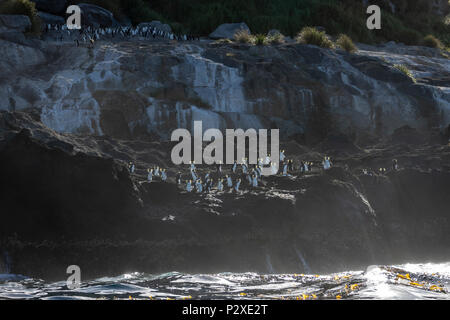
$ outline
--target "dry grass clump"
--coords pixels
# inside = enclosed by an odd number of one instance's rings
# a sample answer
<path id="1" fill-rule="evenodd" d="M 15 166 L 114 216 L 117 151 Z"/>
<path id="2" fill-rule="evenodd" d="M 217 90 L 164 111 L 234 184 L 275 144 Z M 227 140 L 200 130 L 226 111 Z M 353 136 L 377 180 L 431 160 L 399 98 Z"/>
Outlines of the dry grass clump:
<path id="1" fill-rule="evenodd" d="M 337 46 L 346 51 L 350 53 L 354 53 L 358 51 L 357 47 L 355 45 L 350 37 L 344 34 L 341 34 L 336 41 Z"/>
<path id="2" fill-rule="evenodd" d="M 299 34 L 297 35 L 296 40 L 298 43 L 314 45 L 325 48 L 330 48 L 328 49 L 334 48 L 334 46 L 333 42 L 329 39 L 324 31 L 320 31 L 315 28 L 311 27 L 306 27 L 301 30 Z"/>
<path id="3" fill-rule="evenodd" d="M 282 34 L 278 32 L 275 33 L 267 37 L 268 43 L 273 44 L 281 44 L 285 42 L 285 36 Z"/>
<path id="4" fill-rule="evenodd" d="M 425 36 L 422 42 L 423 42 L 423 45 L 429 47 L 434 48 L 441 49 L 444 47 L 439 39 L 434 36 L 430 34 L 430 35 Z"/>
<path id="5" fill-rule="evenodd" d="M 246 43 L 253 44 L 253 38 L 249 31 L 244 29 L 237 31 L 234 35 L 234 40 L 241 43 Z"/>

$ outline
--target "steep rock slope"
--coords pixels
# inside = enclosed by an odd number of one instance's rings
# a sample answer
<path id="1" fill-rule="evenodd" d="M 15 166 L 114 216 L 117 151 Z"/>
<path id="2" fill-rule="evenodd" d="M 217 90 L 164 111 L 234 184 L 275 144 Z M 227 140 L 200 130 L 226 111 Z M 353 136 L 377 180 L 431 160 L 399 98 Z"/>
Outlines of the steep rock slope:
<path id="1" fill-rule="evenodd" d="M 145 182 L 145 168 L 155 164 L 168 164 L 170 144 L 140 140 L 120 140 L 94 136 L 79 136 L 57 133 L 38 122 L 39 114 L 0 112 L 0 200 L 2 204 L 0 234 L 0 249 L 8 254 L 8 268 L 13 272 L 51 279 L 63 279 L 67 265 L 79 264 L 86 278 L 129 271 L 164 272 L 172 270 L 191 272 L 251 271 L 266 272 L 331 272 L 365 267 L 370 264 L 389 263 L 432 259 L 436 261 L 448 258 L 450 220 L 448 215 L 450 180 L 450 146 L 443 145 L 378 144 L 365 149 L 347 148 L 350 154 L 333 157 L 336 167 L 326 172 L 316 169 L 309 174 L 286 177 L 266 177 L 258 188 L 247 187 L 243 182 L 241 194 L 214 191 L 208 194 L 186 193 L 174 183 L 174 173 L 181 168 L 187 178 L 187 169 L 169 165 L 169 183 Z M 324 153 L 291 143 L 283 145 L 294 159 L 320 160 Z M 388 166 L 395 155 L 405 169 L 396 172 L 363 174 L 361 169 Z M 123 165 L 132 158 L 138 165 L 138 172 L 131 176 Z M 211 168 L 199 166 L 201 175 Z"/>
<path id="2" fill-rule="evenodd" d="M 450 107 L 449 86 L 450 62 L 436 51 L 423 48 L 404 48 L 398 53 L 399 48 L 364 47 L 359 54 L 353 55 L 306 45 L 288 44 L 273 46 L 223 45 L 206 42 L 180 43 L 125 42 L 113 43 L 99 42 L 94 49 L 79 47 L 66 43 L 44 43 L 12 44 L 2 40 L 0 47 L 4 51 L 7 62 L 0 80 L 1 109 L 8 110 L 40 109 L 43 123 L 58 132 L 89 133 L 124 138 L 134 137 L 143 134 L 155 134 L 167 139 L 174 128 L 191 128 L 193 120 L 203 120 L 203 128 L 280 128 L 283 138 L 303 134 L 324 137 L 331 129 L 349 133 L 369 132 L 384 136 L 404 124 L 419 128 L 442 128 L 450 124 Z M 418 84 L 392 66 L 399 63 L 410 66 Z M 19 53 L 27 56 L 25 64 L 11 60 Z"/>

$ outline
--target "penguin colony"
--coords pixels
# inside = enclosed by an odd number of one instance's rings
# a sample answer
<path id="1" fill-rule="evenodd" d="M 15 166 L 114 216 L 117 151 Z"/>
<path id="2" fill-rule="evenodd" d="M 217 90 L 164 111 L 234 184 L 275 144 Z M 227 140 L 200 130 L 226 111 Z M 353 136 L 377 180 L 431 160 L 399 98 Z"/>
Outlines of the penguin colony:
<path id="1" fill-rule="evenodd" d="M 321 163 L 309 161 L 300 161 L 297 167 L 292 160 L 287 159 L 285 155 L 285 150 L 280 150 L 280 163 L 279 170 L 276 164 L 271 162 L 270 158 L 270 154 L 264 158 L 258 159 L 257 164 L 249 165 L 247 158 L 243 158 L 238 165 L 236 160 L 225 175 L 223 165 L 220 161 L 216 166 L 215 173 L 210 170 L 202 177 L 197 170 L 194 160 L 190 162 L 188 176 L 178 172 L 175 177 L 175 181 L 180 188 L 186 192 L 209 193 L 216 189 L 219 192 L 228 191 L 230 192 L 241 193 L 241 187 L 256 188 L 261 184 L 263 177 L 260 170 L 264 166 L 270 166 L 272 169 L 272 174 L 284 177 L 291 177 L 296 174 L 307 174 L 314 171 L 321 170 L 326 171 L 332 168 L 333 164 L 330 157 L 325 156 Z M 159 181 L 166 182 L 168 178 L 167 170 L 158 166 L 146 169 L 147 182 Z M 131 175 L 135 173 L 136 167 L 133 162 L 128 162 L 128 170 Z M 398 161 L 394 159 L 392 169 L 394 171 L 399 171 Z M 376 173 L 363 168 L 362 174 L 367 175 L 375 175 Z M 379 174 L 386 174 L 386 168 L 379 168 Z"/>
<path id="2" fill-rule="evenodd" d="M 93 45 L 95 41 L 106 40 L 112 41 L 139 40 L 164 40 L 191 41 L 200 40 L 200 37 L 187 34 L 177 34 L 161 30 L 153 26 L 132 27 L 130 26 L 122 27 L 124 26 L 103 28 L 95 28 L 90 26 L 80 29 L 69 29 L 66 25 L 50 24 L 46 24 L 44 28 L 44 34 L 51 36 L 57 41 L 62 41 L 73 40 L 78 47 L 81 44 L 88 44 Z"/>

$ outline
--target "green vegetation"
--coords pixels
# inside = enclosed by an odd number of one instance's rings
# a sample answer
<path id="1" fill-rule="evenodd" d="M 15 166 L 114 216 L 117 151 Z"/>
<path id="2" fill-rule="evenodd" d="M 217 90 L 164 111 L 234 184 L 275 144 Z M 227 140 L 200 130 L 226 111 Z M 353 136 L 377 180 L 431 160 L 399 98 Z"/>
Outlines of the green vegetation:
<path id="1" fill-rule="evenodd" d="M 358 51 L 351 38 L 344 34 L 341 34 L 336 41 L 337 46 L 346 51 L 350 53 L 353 53 Z"/>
<path id="2" fill-rule="evenodd" d="M 236 42 L 243 43 L 258 45 L 279 44 L 283 43 L 284 41 L 284 37 L 282 34 L 278 33 L 272 34 L 274 35 L 269 36 L 262 34 L 251 35 L 247 30 L 240 30 L 235 33 L 234 37 L 233 37 Z M 222 39 L 221 38 L 220 43 L 225 43 L 226 39 Z M 216 43 L 218 43 L 217 40 Z"/>
<path id="3" fill-rule="evenodd" d="M 407 76 L 415 83 L 418 82 L 412 74 L 410 70 L 404 65 L 395 64 L 394 67 L 395 68 L 403 73 Z"/>
<path id="4" fill-rule="evenodd" d="M 219 25 L 223 23 L 246 22 L 253 34 L 265 34 L 271 29 L 278 29 L 281 33 L 293 37 L 306 26 L 323 26 L 330 35 L 346 34 L 355 41 L 370 43 L 393 40 L 407 44 L 420 44 L 426 35 L 431 34 L 438 38 L 446 47 L 450 46 L 450 18 L 446 22 L 444 17 L 437 17 L 432 15 L 432 1 L 426 0 L 396 0 L 395 4 L 397 12 L 393 15 L 387 1 L 381 0 L 373 0 L 369 3 L 379 5 L 382 10 L 382 30 L 367 30 L 366 25 L 367 13 L 361 1 L 347 0 L 231 0 L 115 0 L 72 0 L 72 3 L 81 2 L 90 2 L 101 6 L 111 11 L 119 18 L 125 16 L 129 17 L 134 25 L 143 21 L 158 20 L 171 25 L 175 30 L 202 35 L 208 35 Z"/>
<path id="5" fill-rule="evenodd" d="M 450 18 L 432 16 L 432 0 L 396 0 L 395 5 L 397 12 L 393 15 L 387 0 L 371 0 L 370 4 L 378 4 L 382 10 L 382 30 L 368 30 L 366 26 L 366 8 L 361 1 L 349 0 L 242 0 L 85 0 L 69 0 L 69 4 L 76 4 L 82 2 L 96 4 L 109 10 L 120 20 L 127 18 L 135 25 L 145 21 L 158 20 L 164 23 L 169 23 L 175 32 L 186 32 L 198 35 L 208 35 L 219 25 L 223 23 L 246 22 L 253 34 L 265 34 L 272 29 L 278 29 L 283 34 L 293 37 L 301 30 L 308 26 L 323 26 L 327 33 L 334 36 L 345 34 L 355 41 L 369 43 L 392 41 L 402 42 L 409 45 L 422 44 L 425 36 L 432 35 L 442 43 L 444 47 L 450 47 Z M 7 13 L 18 13 L 27 14 L 32 20 L 34 32 L 38 31 L 39 20 L 36 15 L 33 3 L 28 0 L 4 0 L 0 5 L 0 12 Z M 278 42 L 281 38 L 273 39 L 274 43 Z M 267 41 L 271 44 L 270 37 Z"/>
<path id="6" fill-rule="evenodd" d="M 315 28 L 311 27 L 304 27 L 301 32 L 297 35 L 296 40 L 299 43 L 315 45 L 320 47 L 327 48 L 334 48 L 334 46 L 333 42 L 329 39 L 324 31 L 320 31 Z"/>
<path id="7" fill-rule="evenodd" d="M 262 34 L 258 34 L 254 36 L 253 37 L 253 43 L 256 45 L 267 45 L 268 43 L 268 39 L 266 35 Z"/>
<path id="8" fill-rule="evenodd" d="M 427 35 L 423 40 L 423 45 L 426 46 L 433 48 L 443 49 L 443 46 L 439 39 L 432 35 Z"/>
<path id="9" fill-rule="evenodd" d="M 0 14 L 8 14 L 25 15 L 29 17 L 31 24 L 31 28 L 30 33 L 35 35 L 39 35 L 41 31 L 41 21 L 37 14 L 37 11 L 35 7 L 35 3 L 28 0 L 7 0 L 0 3 Z"/>

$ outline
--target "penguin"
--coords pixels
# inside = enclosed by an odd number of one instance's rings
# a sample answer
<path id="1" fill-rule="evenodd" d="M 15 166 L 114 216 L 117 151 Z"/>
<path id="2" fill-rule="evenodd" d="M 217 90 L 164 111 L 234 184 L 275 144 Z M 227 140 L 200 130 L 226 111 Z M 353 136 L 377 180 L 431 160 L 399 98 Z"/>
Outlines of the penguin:
<path id="1" fill-rule="evenodd" d="M 263 158 L 258 158 L 257 162 L 257 166 L 263 166 Z"/>
<path id="2" fill-rule="evenodd" d="M 182 176 L 181 172 L 178 172 L 176 178 L 177 184 L 180 185 L 181 183 Z"/>
<path id="3" fill-rule="evenodd" d="M 271 161 L 270 158 L 270 154 L 266 155 L 264 162 L 264 165 L 269 165 Z"/>
<path id="4" fill-rule="evenodd" d="M 250 174 L 246 174 L 246 175 L 248 182 L 249 185 L 252 185 L 252 178 Z"/>
<path id="5" fill-rule="evenodd" d="M 258 179 L 261 179 L 262 175 L 261 167 L 259 166 L 256 167 L 256 172 L 258 176 Z"/>
<path id="6" fill-rule="evenodd" d="M 394 171 L 397 171 L 399 167 L 398 166 L 398 161 L 395 159 L 392 160 L 393 165 L 392 166 L 394 167 L 392 167 Z"/>
<path id="7" fill-rule="evenodd" d="M 233 186 L 232 179 L 231 177 L 227 175 L 226 177 L 227 181 L 227 186 L 230 188 L 234 187 Z"/>
<path id="8" fill-rule="evenodd" d="M 276 163 L 274 162 L 272 162 L 271 165 L 271 171 L 272 175 L 274 175 L 278 172 L 278 168 Z"/>
<path id="9" fill-rule="evenodd" d="M 323 161 L 322 162 L 324 171 L 325 170 L 327 170 L 331 168 L 331 163 L 329 157 L 325 157 Z"/>
<path id="10" fill-rule="evenodd" d="M 153 174 L 153 169 L 147 169 L 148 172 L 147 179 L 148 182 L 152 182 Z"/>
<path id="11" fill-rule="evenodd" d="M 218 186 L 217 187 L 220 192 L 223 191 L 223 186 L 222 179 L 219 179 L 218 182 Z"/>
<path id="12" fill-rule="evenodd" d="M 235 187 L 234 185 L 234 189 L 237 193 L 239 192 L 239 188 L 241 181 L 241 179 L 238 179 L 236 182 Z"/>
<path id="13" fill-rule="evenodd" d="M 160 170 L 159 166 L 157 166 L 154 171 L 154 175 L 158 177 L 160 176 Z"/>
<path id="14" fill-rule="evenodd" d="M 187 192 L 191 192 L 192 190 L 191 180 L 187 180 L 186 183 L 186 190 Z"/>
<path id="15" fill-rule="evenodd" d="M 237 163 L 235 160 L 232 168 L 232 172 L 235 173 L 236 173 Z"/>
<path id="16" fill-rule="evenodd" d="M 193 179 L 193 181 L 196 181 L 197 179 L 197 177 L 195 169 L 193 170 L 191 170 L 191 175 Z"/>
<path id="17" fill-rule="evenodd" d="M 191 161 L 190 164 L 191 162 L 190 167 L 190 169 L 191 171 L 195 170 L 196 166 L 195 168 L 195 161 Z"/>
<path id="18" fill-rule="evenodd" d="M 283 150 L 281 150 L 280 153 L 280 162 L 284 162 L 285 158 L 285 153 L 284 155 L 285 151 Z"/>
<path id="19" fill-rule="evenodd" d="M 207 191 L 210 192 L 211 192 L 211 190 L 213 186 L 213 179 L 209 179 L 206 185 Z"/>
<path id="20" fill-rule="evenodd" d="M 246 164 L 245 160 L 243 160 L 242 165 L 242 173 L 245 174 L 248 172 L 248 168 Z"/>
<path id="21" fill-rule="evenodd" d="M 201 193 L 203 190 L 202 182 L 199 178 L 196 183 L 196 185 L 197 193 Z"/>
<path id="22" fill-rule="evenodd" d="M 288 170 L 291 172 L 295 171 L 294 170 L 294 165 L 292 160 L 288 160 Z"/>
<path id="23" fill-rule="evenodd" d="M 217 173 L 220 175 L 222 172 L 222 164 L 220 160 L 217 165 Z"/>
<path id="24" fill-rule="evenodd" d="M 208 181 L 210 177 L 210 173 L 208 171 L 205 175 L 205 181 Z"/>
<path id="25" fill-rule="evenodd" d="M 163 169 L 161 171 L 161 178 L 164 183 L 167 179 L 167 176 L 166 171 L 167 170 Z"/>
<path id="26" fill-rule="evenodd" d="M 129 171 L 132 175 L 133 174 L 135 170 L 135 166 L 133 162 L 130 162 L 129 165 Z"/>
<path id="27" fill-rule="evenodd" d="M 286 163 L 284 163 L 283 167 L 283 171 L 282 175 L 285 176 L 289 175 L 288 174 L 287 171 L 288 173 L 288 164 Z"/>
<path id="28" fill-rule="evenodd" d="M 252 178 L 252 185 L 253 187 L 257 187 L 258 185 L 258 180 L 256 174 L 254 174 Z"/>

